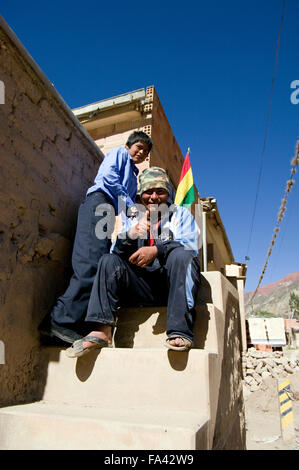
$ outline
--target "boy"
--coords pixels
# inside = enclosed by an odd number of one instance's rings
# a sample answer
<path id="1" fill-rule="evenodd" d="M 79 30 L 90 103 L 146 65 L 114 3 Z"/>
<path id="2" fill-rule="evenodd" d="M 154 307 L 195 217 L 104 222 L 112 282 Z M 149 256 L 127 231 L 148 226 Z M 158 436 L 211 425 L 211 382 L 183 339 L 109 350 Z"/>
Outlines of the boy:
<path id="1" fill-rule="evenodd" d="M 138 211 L 134 205 L 137 189 L 137 179 L 138 171 L 136 164 L 142 163 L 148 155 L 152 147 L 152 142 L 150 137 L 142 131 L 135 131 L 129 137 L 125 146 L 113 149 L 105 157 L 99 169 L 93 185 L 87 191 L 86 198 L 79 208 L 77 226 L 72 256 L 73 273 L 68 287 L 64 294 L 58 298 L 57 302 L 52 311 L 50 317 L 46 317 L 40 326 L 40 333 L 57 337 L 66 342 L 71 343 L 82 336 L 81 332 L 88 305 L 90 295 L 99 260 L 101 256 L 109 252 L 111 245 L 111 236 L 114 230 L 115 216 L 125 209 L 130 216 Z M 101 233 L 97 232 L 97 227 L 102 227 Z"/>

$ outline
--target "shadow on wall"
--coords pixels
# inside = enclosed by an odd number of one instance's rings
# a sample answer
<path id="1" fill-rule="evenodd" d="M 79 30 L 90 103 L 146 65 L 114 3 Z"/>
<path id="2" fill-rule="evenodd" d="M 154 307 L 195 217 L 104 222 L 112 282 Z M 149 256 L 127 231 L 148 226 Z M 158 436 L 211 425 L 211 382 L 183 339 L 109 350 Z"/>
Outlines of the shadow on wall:
<path id="1" fill-rule="evenodd" d="M 220 376 L 221 378 L 219 390 L 219 395 L 213 446 L 213 450 L 244 450 L 246 446 L 245 421 L 242 382 L 242 357 L 241 328 L 239 306 L 236 299 L 229 292 L 228 295 L 226 305 L 223 345 L 223 358 Z"/>
<path id="2" fill-rule="evenodd" d="M 200 285 L 197 301 L 196 312 L 196 320 L 194 330 L 194 347 L 201 349 L 206 349 L 206 342 L 211 318 L 209 310 L 207 304 L 213 304 L 211 287 L 209 283 L 205 277 L 201 274 Z"/>
<path id="3" fill-rule="evenodd" d="M 69 269 L 57 263 L 51 262 L 33 263 L 26 266 L 17 266 L 13 276 L 12 288 L 8 290 L 1 314 L 2 321 L 1 338 L 5 347 L 5 363 L 0 366 L 0 406 L 24 403 L 42 399 L 47 377 L 48 361 L 47 350 L 41 346 L 38 325 L 54 304 L 57 296 L 66 288 L 65 281 L 69 276 Z M 61 280 L 57 290 L 57 279 Z"/>
<path id="4" fill-rule="evenodd" d="M 114 343 L 116 348 L 133 348 L 136 335 L 140 330 L 141 325 L 144 325 L 157 312 L 157 318 L 151 322 L 152 335 L 158 335 L 165 332 L 166 328 L 166 306 L 158 307 L 129 307 L 120 309 L 118 314 L 117 325 L 114 336 Z"/>

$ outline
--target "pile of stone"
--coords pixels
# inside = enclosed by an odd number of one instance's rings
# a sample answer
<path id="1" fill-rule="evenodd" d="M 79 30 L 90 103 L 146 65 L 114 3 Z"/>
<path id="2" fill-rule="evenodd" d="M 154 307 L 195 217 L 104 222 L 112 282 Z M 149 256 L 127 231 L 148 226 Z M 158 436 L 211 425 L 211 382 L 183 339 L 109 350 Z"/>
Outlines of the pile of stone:
<path id="1" fill-rule="evenodd" d="M 243 384 L 246 391 L 251 392 L 259 390 L 265 378 L 272 377 L 279 380 L 287 377 L 299 369 L 299 362 L 297 357 L 287 357 L 283 351 L 276 351 L 272 352 L 257 350 L 253 347 L 243 354 Z"/>

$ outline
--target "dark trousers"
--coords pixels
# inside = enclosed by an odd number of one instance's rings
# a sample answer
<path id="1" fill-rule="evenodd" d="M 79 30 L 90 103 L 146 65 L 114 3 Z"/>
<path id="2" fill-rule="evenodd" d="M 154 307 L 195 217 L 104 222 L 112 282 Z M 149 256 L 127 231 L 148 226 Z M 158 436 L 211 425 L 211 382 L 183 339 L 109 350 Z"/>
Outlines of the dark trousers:
<path id="1" fill-rule="evenodd" d="M 114 229 L 115 213 L 110 200 L 104 193 L 98 191 L 90 194 L 86 198 L 79 208 L 76 233 L 74 243 L 72 257 L 72 263 L 73 273 L 68 287 L 63 295 L 58 298 L 56 306 L 52 309 L 51 316 L 56 323 L 63 324 L 67 324 L 71 327 L 75 324 L 85 319 L 89 300 L 98 265 L 99 259 L 105 254 L 109 252 L 111 245 L 111 235 Z M 96 234 L 96 226 L 101 228 L 101 222 L 109 221 L 104 227 L 106 231 L 106 236 L 100 239 Z M 106 212 L 99 210 L 99 206 L 103 208 L 102 203 L 111 208 Z"/>
<path id="2" fill-rule="evenodd" d="M 108 254 L 101 257 L 91 295 L 86 320 L 88 321 L 114 325 L 116 312 L 119 306 L 126 306 L 167 305 L 167 335 L 179 333 L 192 340 L 195 317 L 195 306 L 200 280 L 200 270 L 199 261 L 192 252 L 181 247 L 176 247 L 168 256 L 165 266 L 159 270 L 151 271 L 137 267 L 115 254 Z"/>

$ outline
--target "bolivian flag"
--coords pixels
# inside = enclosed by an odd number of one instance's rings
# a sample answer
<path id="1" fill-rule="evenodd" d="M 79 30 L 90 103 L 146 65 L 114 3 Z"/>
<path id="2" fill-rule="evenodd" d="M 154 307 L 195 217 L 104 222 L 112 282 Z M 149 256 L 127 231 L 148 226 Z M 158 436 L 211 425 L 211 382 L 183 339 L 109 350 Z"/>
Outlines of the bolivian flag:
<path id="1" fill-rule="evenodd" d="M 194 184 L 192 172 L 189 155 L 191 149 L 188 149 L 185 159 L 180 178 L 178 186 L 174 203 L 179 206 L 186 205 L 190 205 L 195 201 L 195 197 Z"/>

